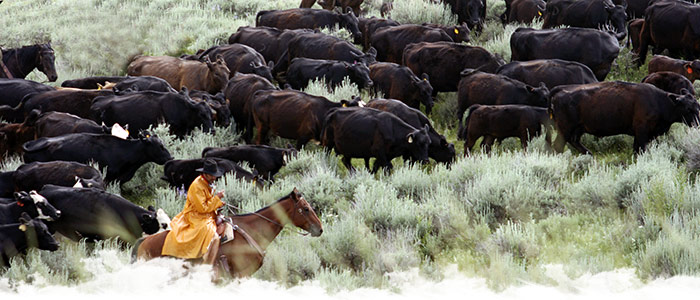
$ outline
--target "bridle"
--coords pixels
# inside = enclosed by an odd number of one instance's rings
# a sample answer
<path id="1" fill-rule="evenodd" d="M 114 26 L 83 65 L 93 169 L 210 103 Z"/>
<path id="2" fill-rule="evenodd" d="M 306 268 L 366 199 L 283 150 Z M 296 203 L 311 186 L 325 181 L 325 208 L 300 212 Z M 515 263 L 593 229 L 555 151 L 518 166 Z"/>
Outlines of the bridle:
<path id="1" fill-rule="evenodd" d="M 251 214 L 255 215 L 279 227 L 284 227 L 284 225 L 260 214 L 256 212 L 252 212 Z M 223 203 L 230 208 L 234 209 L 238 211 L 242 211 L 243 210 L 239 207 L 228 203 Z M 302 236 L 306 236 L 310 233 L 306 232 L 302 232 L 297 229 L 293 230 L 295 231 L 292 231 Z M 294 205 L 294 210 L 300 213 L 302 208 L 298 206 L 297 202 L 295 200 Z M 306 219 L 307 223 L 310 223 L 309 217 L 304 214 L 301 215 Z"/>

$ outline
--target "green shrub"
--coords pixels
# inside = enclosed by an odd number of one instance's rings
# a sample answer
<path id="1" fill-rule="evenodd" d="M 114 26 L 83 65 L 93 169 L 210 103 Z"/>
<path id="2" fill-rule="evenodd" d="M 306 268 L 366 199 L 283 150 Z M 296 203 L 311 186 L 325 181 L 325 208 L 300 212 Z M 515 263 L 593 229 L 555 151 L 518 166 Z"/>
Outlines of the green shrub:
<path id="1" fill-rule="evenodd" d="M 376 253 L 378 252 L 380 243 L 379 239 L 364 222 L 360 219 L 351 215 L 343 215 L 337 222 L 328 226 L 324 227 L 324 233 L 319 239 L 315 239 L 311 242 L 315 250 L 319 255 L 321 262 L 326 268 L 337 269 L 347 269 L 357 273 L 361 273 L 376 263 Z"/>
<path id="2" fill-rule="evenodd" d="M 399 0 L 393 2 L 393 9 L 391 13 L 393 19 L 402 24 L 412 24 L 431 23 L 449 25 L 453 25 L 457 24 L 457 16 L 452 13 L 450 7 L 442 3 L 434 3 L 430 1 L 422 0 Z"/>

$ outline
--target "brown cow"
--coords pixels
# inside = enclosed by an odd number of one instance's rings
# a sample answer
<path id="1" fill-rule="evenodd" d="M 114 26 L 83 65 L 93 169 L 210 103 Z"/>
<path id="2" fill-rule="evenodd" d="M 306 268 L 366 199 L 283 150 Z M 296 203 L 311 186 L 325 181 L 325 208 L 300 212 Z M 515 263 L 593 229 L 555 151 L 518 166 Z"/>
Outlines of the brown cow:
<path id="1" fill-rule="evenodd" d="M 33 110 L 25 119 L 23 123 L 10 123 L 0 124 L 0 158 L 6 154 L 10 155 L 15 153 L 19 154 L 23 152 L 22 145 L 27 142 L 35 139 L 35 125 L 40 113 L 38 110 Z"/>
<path id="2" fill-rule="evenodd" d="M 464 130 L 460 133 L 460 137 L 465 140 L 464 147 L 464 154 L 469 153 L 475 144 L 478 138 L 484 137 L 481 145 L 488 153 L 495 140 L 500 141 L 509 137 L 519 137 L 523 149 L 527 148 L 528 143 L 530 139 L 540 134 L 543 125 L 546 129 L 546 141 L 548 145 L 551 144 L 551 130 L 554 122 L 550 119 L 546 108 L 523 105 L 482 105 L 476 104 L 469 107 L 469 114 L 466 120 Z"/>
<path id="3" fill-rule="evenodd" d="M 426 114 L 430 114 L 434 104 L 432 96 L 433 89 L 429 82 L 429 78 L 427 74 L 423 73 L 419 78 L 407 67 L 392 63 L 375 63 L 370 66 L 370 77 L 374 83 L 373 90 L 375 94 L 378 92 L 383 92 L 385 98 L 396 99 L 415 109 L 420 109 L 420 104 L 424 103 Z"/>
<path id="4" fill-rule="evenodd" d="M 677 73 L 673 72 L 664 71 L 662 72 L 658 72 L 652 73 L 646 76 L 642 81 L 642 83 L 648 83 L 653 85 L 665 91 L 676 94 L 683 94 L 682 90 L 684 89 L 694 96 L 695 92 L 693 85 L 687 78 Z"/>
<path id="5" fill-rule="evenodd" d="M 378 18 L 374 16 L 370 18 L 358 18 L 358 26 L 362 34 L 362 39 L 363 51 L 369 50 L 370 46 L 370 40 L 375 31 L 381 28 L 391 26 L 396 26 L 401 25 L 395 21 L 390 19 L 386 19 Z"/>
<path id="6" fill-rule="evenodd" d="M 634 19 L 628 23 L 627 27 L 628 31 L 628 38 L 626 46 L 632 45 L 631 51 L 636 54 L 639 55 L 641 40 L 640 42 L 641 36 L 640 36 L 642 28 L 644 24 L 644 19 Z"/>
<path id="7" fill-rule="evenodd" d="M 269 91 L 257 91 L 251 103 L 251 110 L 258 133 L 256 144 L 267 143 L 267 135 L 270 130 L 275 134 L 283 138 L 297 139 L 296 149 L 299 149 L 312 139 L 320 141 L 320 136 L 325 116 L 329 109 L 337 107 L 358 106 L 361 100 L 357 97 L 351 101 L 341 100 L 341 102 L 333 102 L 323 97 L 311 95 L 303 92 L 293 90 Z"/>
<path id="8" fill-rule="evenodd" d="M 404 24 L 404 25 L 385 27 L 378 30 L 373 34 L 370 40 L 370 44 L 377 50 L 377 60 L 386 62 L 401 63 L 404 50 L 409 44 L 424 42 L 437 42 L 441 41 L 448 42 L 455 42 L 443 29 L 413 24 Z"/>
<path id="9" fill-rule="evenodd" d="M 675 59 L 667 56 L 659 55 L 655 55 L 649 62 L 648 68 L 649 74 L 662 71 L 668 71 L 680 74 L 686 77 L 692 82 L 696 80 L 700 79 L 700 60 L 686 61 L 687 60 Z"/>
<path id="10" fill-rule="evenodd" d="M 225 97 L 229 103 L 229 109 L 236 125 L 236 130 L 243 131 L 243 137 L 247 144 L 251 142 L 253 130 L 253 119 L 251 115 L 251 109 L 250 104 L 255 93 L 259 90 L 278 90 L 278 88 L 265 78 L 254 74 L 247 74 L 237 73 L 234 77 L 230 79 L 224 90 Z"/>
<path id="11" fill-rule="evenodd" d="M 201 90 L 206 91 L 212 94 L 216 94 L 222 90 L 228 81 L 230 72 L 223 58 L 219 55 L 213 64 L 207 56 L 204 62 L 183 59 L 167 56 L 137 56 L 129 65 L 127 70 L 128 75 L 135 76 L 149 75 L 162 78 L 168 82 L 175 90 L 181 90 L 182 87 L 186 87 L 190 90 Z"/>
<path id="12" fill-rule="evenodd" d="M 332 10 L 336 7 L 340 6 L 342 9 L 342 11 L 347 11 L 348 8 L 351 8 L 356 16 L 359 16 L 361 11 L 360 6 L 365 0 L 321 0 L 317 2 L 322 8 L 328 10 Z M 311 8 L 317 1 L 315 0 L 302 0 L 299 8 Z"/>

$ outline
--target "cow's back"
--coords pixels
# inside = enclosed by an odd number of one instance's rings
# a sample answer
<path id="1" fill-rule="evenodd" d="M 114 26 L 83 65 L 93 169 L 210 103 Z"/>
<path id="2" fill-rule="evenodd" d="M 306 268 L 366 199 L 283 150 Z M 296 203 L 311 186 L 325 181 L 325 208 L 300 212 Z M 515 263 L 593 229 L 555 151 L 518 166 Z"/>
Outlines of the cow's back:
<path id="1" fill-rule="evenodd" d="M 181 86 L 182 66 L 182 61 L 178 58 L 166 56 L 137 56 L 129 65 L 127 68 L 127 74 L 131 76 L 141 76 L 148 75 L 158 77 L 164 79 L 172 87 L 177 90 L 180 90 Z"/>

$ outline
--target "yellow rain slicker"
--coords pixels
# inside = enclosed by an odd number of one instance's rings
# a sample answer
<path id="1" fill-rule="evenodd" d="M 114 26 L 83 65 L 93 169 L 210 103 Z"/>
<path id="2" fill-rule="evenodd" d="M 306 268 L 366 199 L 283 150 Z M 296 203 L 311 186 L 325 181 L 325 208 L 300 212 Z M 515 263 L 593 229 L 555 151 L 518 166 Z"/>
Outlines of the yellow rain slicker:
<path id="1" fill-rule="evenodd" d="M 211 188 L 206 180 L 200 174 L 188 188 L 187 199 L 183 211 L 173 218 L 170 224 L 172 229 L 168 234 L 163 245 L 162 254 L 182 258 L 198 258 L 203 256 L 207 250 L 211 241 L 216 234 L 215 213 L 216 209 L 224 205 L 220 198 L 212 194 Z"/>

